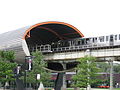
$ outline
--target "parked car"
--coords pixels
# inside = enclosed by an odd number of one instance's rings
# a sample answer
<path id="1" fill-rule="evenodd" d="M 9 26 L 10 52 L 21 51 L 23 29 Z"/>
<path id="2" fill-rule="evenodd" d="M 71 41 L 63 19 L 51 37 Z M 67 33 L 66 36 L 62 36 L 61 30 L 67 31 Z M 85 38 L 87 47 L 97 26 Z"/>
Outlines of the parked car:
<path id="1" fill-rule="evenodd" d="M 98 88 L 109 88 L 111 86 L 104 84 L 100 85 L 99 84 Z"/>

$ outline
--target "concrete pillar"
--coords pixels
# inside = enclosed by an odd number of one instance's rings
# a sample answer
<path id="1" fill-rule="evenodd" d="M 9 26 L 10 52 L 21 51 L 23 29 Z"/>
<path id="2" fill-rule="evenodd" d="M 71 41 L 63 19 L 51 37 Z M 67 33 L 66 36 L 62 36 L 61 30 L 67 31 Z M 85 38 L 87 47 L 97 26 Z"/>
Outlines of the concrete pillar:
<path id="1" fill-rule="evenodd" d="M 61 90 L 61 88 L 63 85 L 63 73 L 58 73 L 57 78 L 55 82 L 55 90 Z"/>
<path id="2" fill-rule="evenodd" d="M 63 75 L 63 84 L 61 90 L 66 90 L 66 72 L 64 72 Z M 62 63 L 63 69 L 66 70 L 66 63 Z"/>
<path id="3" fill-rule="evenodd" d="M 113 90 L 113 59 L 111 59 L 110 62 L 110 90 Z"/>

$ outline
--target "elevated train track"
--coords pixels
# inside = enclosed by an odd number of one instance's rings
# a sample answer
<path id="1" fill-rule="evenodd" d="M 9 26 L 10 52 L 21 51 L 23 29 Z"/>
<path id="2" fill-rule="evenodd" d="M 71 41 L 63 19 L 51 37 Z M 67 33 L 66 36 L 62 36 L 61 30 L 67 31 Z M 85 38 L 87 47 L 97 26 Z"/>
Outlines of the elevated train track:
<path id="1" fill-rule="evenodd" d="M 99 58 L 114 57 L 118 58 L 114 60 L 119 60 L 120 52 L 120 34 L 114 35 L 102 36 L 96 37 L 84 38 L 84 35 L 78 29 L 71 25 L 63 22 L 42 22 L 44 23 L 39 23 L 32 26 L 25 27 L 20 29 L 0 34 L 0 50 L 11 50 L 15 51 L 16 57 L 15 62 L 22 63 L 26 62 L 25 61 L 25 56 L 30 56 L 32 52 L 37 51 L 35 50 L 41 51 L 44 55 L 45 58 L 44 58 L 48 63 L 50 68 L 51 66 L 52 68 L 52 69 L 57 67 L 61 68 L 61 62 L 66 62 L 67 64 L 68 70 L 70 67 L 74 67 L 74 63 L 76 66 L 76 59 L 83 57 L 86 55 L 86 50 L 89 49 L 91 55 Z M 61 70 L 64 68 L 62 67 L 63 68 L 59 70 Z M 56 65 L 58 66 L 53 66 Z"/>
<path id="2" fill-rule="evenodd" d="M 90 54 L 91 55 L 95 57 L 100 58 L 103 60 L 105 60 L 105 58 L 111 57 L 115 57 L 115 60 L 118 61 L 119 61 L 120 53 L 120 45 L 110 46 L 90 46 L 84 45 L 86 46 L 82 45 L 84 46 L 75 46 L 65 47 L 53 48 L 52 49 L 50 45 L 45 45 L 44 49 L 42 45 L 42 49 L 41 50 L 40 46 L 35 46 L 37 47 L 32 50 L 35 51 L 37 50 L 43 52 L 43 53 L 45 56 L 45 60 L 50 61 L 48 60 L 56 61 L 63 60 L 61 61 L 66 60 L 75 60 L 85 56 L 86 54 L 87 56 L 86 51 L 87 50 L 89 49 L 91 51 L 89 52 Z"/>
<path id="3" fill-rule="evenodd" d="M 64 40 L 56 42 L 56 47 L 53 47 L 52 44 L 43 45 L 39 46 L 36 45 L 36 47 L 32 49 L 31 50 L 31 51 L 35 51 L 38 50 L 44 53 L 45 55 L 45 60 L 53 60 L 51 61 L 58 60 L 56 61 L 63 60 L 75 60 L 79 58 L 83 57 L 87 54 L 85 54 L 88 49 L 90 50 L 90 54 L 95 57 L 100 58 L 115 57 L 115 60 L 119 60 L 120 52 L 120 35 L 118 34 L 119 35 L 114 35 L 104 36 L 104 37 L 108 37 L 103 40 L 100 40 L 101 37 L 103 37 L 103 36 L 96 37 L 88 38 L 80 38 L 68 40 Z M 90 41 L 86 41 L 88 42 L 86 43 L 85 44 L 86 40 L 88 40 Z M 94 41 L 95 39 L 96 38 L 96 41 Z M 83 43 L 81 42 L 85 42 L 84 43 Z M 79 45 L 78 43 L 79 41 Z"/>

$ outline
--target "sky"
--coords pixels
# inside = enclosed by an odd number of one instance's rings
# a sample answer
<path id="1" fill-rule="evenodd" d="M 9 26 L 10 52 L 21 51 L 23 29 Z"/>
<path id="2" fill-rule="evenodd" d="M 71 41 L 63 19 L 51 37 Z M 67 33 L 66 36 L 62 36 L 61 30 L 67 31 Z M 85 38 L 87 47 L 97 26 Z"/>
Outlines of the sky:
<path id="1" fill-rule="evenodd" d="M 0 33 L 18 29 L 22 27 L 23 27 L 36 24 L 41 22 L 52 21 L 56 21 L 65 22 L 70 24 L 74 26 L 80 30 L 84 35 L 86 37 L 99 36 L 113 34 L 120 34 L 120 0 L 0 0 Z"/>

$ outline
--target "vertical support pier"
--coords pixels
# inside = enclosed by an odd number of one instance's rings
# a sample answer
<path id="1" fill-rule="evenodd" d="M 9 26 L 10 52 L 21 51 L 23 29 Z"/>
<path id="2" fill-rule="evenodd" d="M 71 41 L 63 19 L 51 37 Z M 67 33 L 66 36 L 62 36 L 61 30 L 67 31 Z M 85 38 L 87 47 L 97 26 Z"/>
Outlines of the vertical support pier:
<path id="1" fill-rule="evenodd" d="M 63 75 L 63 84 L 61 90 L 66 90 L 66 72 L 64 72 Z M 62 65 L 64 70 L 66 70 L 66 63 L 63 62 Z"/>
<path id="2" fill-rule="evenodd" d="M 63 73 L 58 73 L 57 78 L 55 82 L 55 88 L 53 89 L 57 90 L 61 90 L 62 85 L 63 81 Z"/>
<path id="3" fill-rule="evenodd" d="M 55 84 L 55 90 L 66 90 L 66 72 L 60 72 L 62 73 L 58 73 L 57 78 Z M 58 62 L 62 65 L 64 71 L 65 69 L 66 71 L 66 63 L 62 62 Z"/>
<path id="4" fill-rule="evenodd" d="M 111 58 L 110 63 L 110 90 L 113 90 L 113 58 Z"/>

